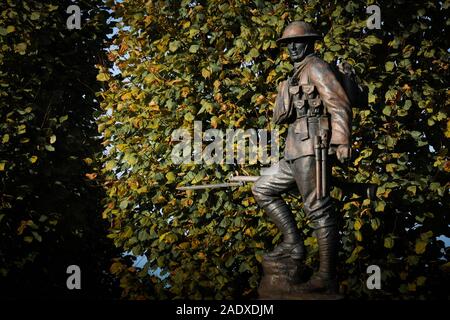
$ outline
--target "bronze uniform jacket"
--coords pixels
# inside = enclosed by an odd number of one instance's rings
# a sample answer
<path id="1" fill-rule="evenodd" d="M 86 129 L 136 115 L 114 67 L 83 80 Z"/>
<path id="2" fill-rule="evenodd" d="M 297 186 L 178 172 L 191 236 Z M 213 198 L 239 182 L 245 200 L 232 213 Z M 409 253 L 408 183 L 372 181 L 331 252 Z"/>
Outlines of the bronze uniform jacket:
<path id="1" fill-rule="evenodd" d="M 329 117 L 329 128 L 331 128 L 331 137 L 327 136 L 328 144 L 334 146 L 345 144 L 351 145 L 351 126 L 352 112 L 350 103 L 345 91 L 339 82 L 328 64 L 313 53 L 305 58 L 297 67 L 293 76 L 298 78 L 298 83 L 300 87 L 306 85 L 306 87 L 313 85 L 315 91 L 320 98 L 323 104 L 325 112 Z M 273 119 L 276 124 L 289 123 L 288 134 L 284 154 L 285 160 L 293 160 L 303 156 L 314 155 L 314 134 L 319 131 L 317 122 L 312 123 L 305 118 L 301 119 L 296 119 L 295 114 L 295 109 L 292 105 L 292 93 L 299 89 L 291 87 L 291 94 L 289 89 L 288 80 L 281 82 L 278 88 L 278 93 L 275 104 Z M 329 151 L 334 153 L 334 147 Z"/>

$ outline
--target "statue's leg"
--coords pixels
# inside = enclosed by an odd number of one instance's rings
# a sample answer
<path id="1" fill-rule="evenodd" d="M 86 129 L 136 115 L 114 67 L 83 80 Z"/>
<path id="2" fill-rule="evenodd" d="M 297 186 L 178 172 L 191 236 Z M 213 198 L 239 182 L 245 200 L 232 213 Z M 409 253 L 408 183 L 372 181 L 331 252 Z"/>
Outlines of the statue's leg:
<path id="1" fill-rule="evenodd" d="M 257 202 L 265 211 L 270 218 L 276 225 L 283 235 L 283 242 L 279 245 L 271 252 L 266 255 L 265 258 L 274 259 L 280 259 L 289 257 L 295 259 L 302 259 L 304 253 L 303 242 L 301 238 L 292 213 L 288 206 L 281 197 L 282 194 L 296 187 L 295 182 L 290 165 L 286 161 L 282 159 L 279 164 L 279 172 L 273 175 L 261 176 L 252 187 L 252 191 Z"/>
<path id="2" fill-rule="evenodd" d="M 336 269 L 336 264 L 339 241 L 339 235 L 337 227 L 337 222 L 332 200 L 328 190 L 322 199 L 317 198 L 315 181 L 316 181 L 315 156 L 306 156 L 296 160 L 293 167 L 295 178 L 304 202 L 304 209 L 307 216 L 311 222 L 311 226 L 315 229 L 315 235 L 317 238 L 319 249 L 320 264 L 319 271 L 315 273 L 311 280 L 303 285 L 304 291 L 318 291 L 337 292 Z M 331 167 L 328 167 L 329 173 L 331 175 Z"/>

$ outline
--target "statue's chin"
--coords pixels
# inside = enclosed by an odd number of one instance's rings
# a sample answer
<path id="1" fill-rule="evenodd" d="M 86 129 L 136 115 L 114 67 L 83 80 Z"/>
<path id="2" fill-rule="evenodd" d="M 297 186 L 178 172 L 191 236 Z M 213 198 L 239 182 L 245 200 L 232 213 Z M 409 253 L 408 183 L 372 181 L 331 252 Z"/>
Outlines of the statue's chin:
<path id="1" fill-rule="evenodd" d="M 301 62 L 303 60 L 304 56 L 299 57 L 291 58 L 292 63 L 295 63 L 293 64 Z"/>

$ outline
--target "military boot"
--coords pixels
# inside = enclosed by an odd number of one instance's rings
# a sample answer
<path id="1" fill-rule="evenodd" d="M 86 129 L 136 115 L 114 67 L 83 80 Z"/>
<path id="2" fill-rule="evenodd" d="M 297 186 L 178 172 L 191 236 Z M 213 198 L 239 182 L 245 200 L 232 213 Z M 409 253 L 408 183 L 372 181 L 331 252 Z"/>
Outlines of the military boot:
<path id="1" fill-rule="evenodd" d="M 319 248 L 320 266 L 319 271 L 315 273 L 309 281 L 299 286 L 296 291 L 304 293 L 319 293 L 334 294 L 338 293 L 338 284 L 336 274 L 336 269 L 337 251 L 339 239 L 338 231 L 336 226 L 332 226 L 328 227 L 325 227 L 315 230 Z"/>
<path id="2" fill-rule="evenodd" d="M 267 253 L 264 257 L 266 259 L 276 259 L 291 258 L 295 260 L 301 260 L 304 256 L 304 249 L 303 242 L 298 231 L 295 220 L 288 206 L 283 200 L 277 200 L 264 207 L 267 214 L 283 234 L 283 241 L 271 252 Z"/>

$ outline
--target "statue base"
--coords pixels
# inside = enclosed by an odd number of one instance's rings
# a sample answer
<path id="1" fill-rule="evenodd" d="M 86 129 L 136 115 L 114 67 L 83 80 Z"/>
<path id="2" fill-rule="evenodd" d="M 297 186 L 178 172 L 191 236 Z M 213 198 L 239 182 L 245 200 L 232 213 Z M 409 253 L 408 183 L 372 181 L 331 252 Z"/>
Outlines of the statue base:
<path id="1" fill-rule="evenodd" d="M 262 263 L 263 271 L 264 272 L 258 290 L 258 297 L 262 300 L 340 300 L 344 298 L 341 294 L 315 293 L 304 293 L 296 292 L 296 288 L 300 285 L 303 269 L 300 261 L 287 258 L 278 260 L 264 259 Z"/>

